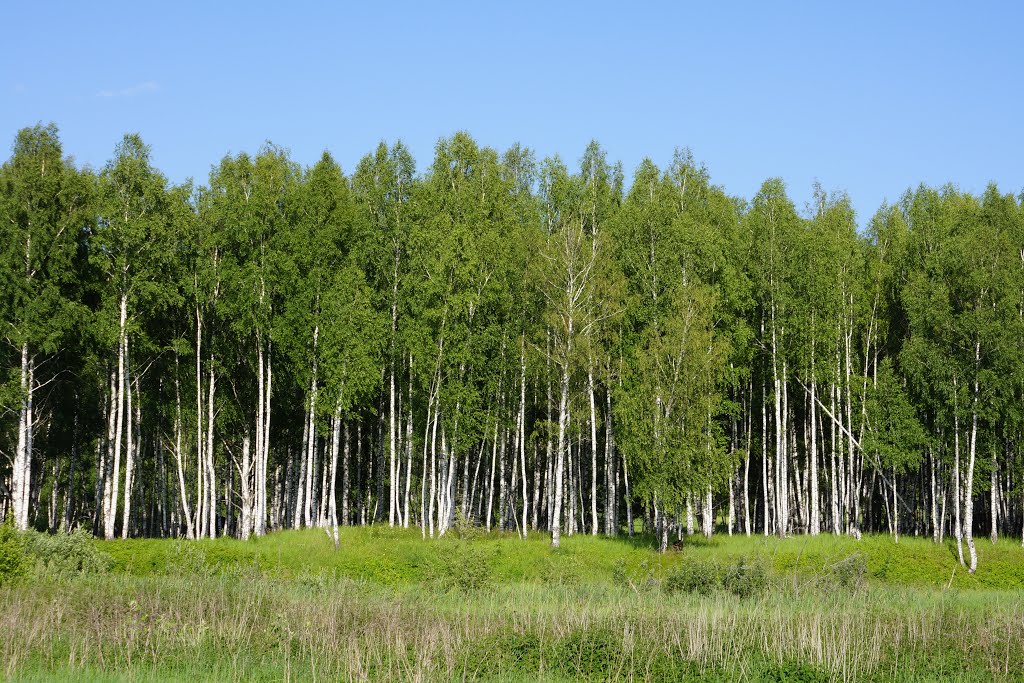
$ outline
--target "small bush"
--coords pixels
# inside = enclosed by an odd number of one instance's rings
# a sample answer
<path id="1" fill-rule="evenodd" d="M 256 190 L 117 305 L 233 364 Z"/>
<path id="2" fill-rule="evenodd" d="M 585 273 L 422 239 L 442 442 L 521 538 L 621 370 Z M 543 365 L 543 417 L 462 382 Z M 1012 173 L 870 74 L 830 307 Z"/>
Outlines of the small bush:
<path id="1" fill-rule="evenodd" d="M 9 583 L 13 583 L 27 572 L 28 564 L 26 556 L 24 536 L 16 531 L 11 523 L 8 521 L 0 525 L 0 586 Z"/>
<path id="2" fill-rule="evenodd" d="M 723 587 L 741 598 L 749 598 L 763 593 L 768 589 L 770 580 L 770 573 L 764 561 L 758 559 L 740 558 L 736 563 L 731 565 L 726 569 L 723 579 Z"/>
<path id="3" fill-rule="evenodd" d="M 831 565 L 824 577 L 826 586 L 848 590 L 858 590 L 862 585 L 867 569 L 866 561 L 863 555 L 858 552 Z"/>
<path id="4" fill-rule="evenodd" d="M 670 593 L 684 592 L 705 595 L 709 595 L 723 587 L 723 571 L 719 564 L 710 560 L 695 560 L 685 561 L 674 568 L 666 577 L 664 583 L 665 590 Z"/>
<path id="5" fill-rule="evenodd" d="M 472 519 L 468 518 L 462 513 L 461 508 L 455 512 L 455 519 L 453 529 L 458 539 L 471 541 L 476 540 L 484 536 L 486 532 L 483 527 L 474 523 Z"/>
<path id="6" fill-rule="evenodd" d="M 34 560 L 36 571 L 41 574 L 55 576 L 67 576 L 77 574 L 101 574 L 108 571 L 113 563 L 111 556 L 98 549 L 91 534 L 81 527 L 70 533 L 49 534 L 34 532 L 25 535 L 26 553 Z"/>
<path id="7" fill-rule="evenodd" d="M 490 584 L 493 578 L 492 563 L 493 552 L 473 544 L 455 541 L 453 542 L 444 542 L 447 546 L 438 555 L 431 564 L 428 574 L 431 579 L 445 588 L 464 591 L 480 589 Z"/>

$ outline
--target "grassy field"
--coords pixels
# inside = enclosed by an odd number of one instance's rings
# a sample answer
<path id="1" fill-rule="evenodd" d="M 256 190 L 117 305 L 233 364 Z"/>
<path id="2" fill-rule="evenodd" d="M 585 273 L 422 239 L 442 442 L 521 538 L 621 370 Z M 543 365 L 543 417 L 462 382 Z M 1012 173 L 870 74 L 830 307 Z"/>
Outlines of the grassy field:
<path id="1" fill-rule="evenodd" d="M 472 533 L 424 542 L 417 532 L 376 527 L 342 529 L 340 552 L 320 530 L 278 533 L 243 543 L 229 539 L 196 542 L 141 540 L 75 543 L 55 548 L 52 541 L 27 541 L 21 574 L 0 587 L 0 673 L 10 680 L 241 680 L 511 680 L 674 681 L 697 680 L 849 681 L 1022 680 L 1024 654 L 1024 552 L 1013 539 L 979 543 L 980 567 L 976 576 L 956 569 L 955 547 L 906 537 L 896 546 L 889 537 L 770 539 L 720 536 L 687 540 L 680 552 L 653 553 L 649 539 L 563 538 L 563 549 L 554 552 L 543 535 L 528 539 Z M 88 554 L 84 563 L 54 560 Z"/>

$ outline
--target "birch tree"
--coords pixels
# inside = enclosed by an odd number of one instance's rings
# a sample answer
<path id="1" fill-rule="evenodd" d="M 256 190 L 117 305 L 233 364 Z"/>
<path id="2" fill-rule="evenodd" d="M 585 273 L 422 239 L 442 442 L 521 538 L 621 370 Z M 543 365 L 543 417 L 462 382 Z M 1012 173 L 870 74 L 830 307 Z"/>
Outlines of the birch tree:
<path id="1" fill-rule="evenodd" d="M 11 157 L 0 169 L 0 218 L 5 299 L 3 336 L 8 350 L 0 357 L 14 359 L 14 378 L 4 401 L 17 416 L 17 435 L 11 475 L 12 510 L 16 529 L 29 528 L 35 428 L 40 416 L 38 402 L 39 389 L 48 384 L 53 368 L 40 377 L 39 367 L 65 343 L 65 336 L 82 316 L 82 309 L 69 294 L 76 283 L 78 246 L 87 224 L 91 189 L 87 178 L 78 172 L 64 157 L 56 125 L 23 128 L 15 138 Z"/>

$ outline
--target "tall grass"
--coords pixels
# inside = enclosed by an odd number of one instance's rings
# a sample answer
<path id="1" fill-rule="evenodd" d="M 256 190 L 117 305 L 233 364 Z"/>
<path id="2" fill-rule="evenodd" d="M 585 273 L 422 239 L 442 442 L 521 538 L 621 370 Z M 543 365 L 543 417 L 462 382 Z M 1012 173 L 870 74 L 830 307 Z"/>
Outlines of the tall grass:
<path id="1" fill-rule="evenodd" d="M 731 539 L 688 544 L 683 552 L 658 556 L 639 544 L 575 537 L 554 553 L 544 542 L 497 538 L 427 543 L 401 531 L 348 531 L 339 554 L 321 532 L 275 534 L 253 543 L 129 541 L 100 544 L 115 560 L 109 574 L 43 574 L 0 588 L 0 654 L 3 676 L 13 680 L 482 680 L 974 680 L 1011 679 L 1024 669 L 1024 599 L 1018 589 L 944 588 L 935 586 L 926 564 L 922 581 L 900 582 L 910 558 L 945 551 L 902 542 L 896 551 L 874 538 L 853 547 L 864 556 L 863 575 L 832 582 L 831 566 L 854 555 L 844 543 Z M 688 564 L 713 561 L 723 568 L 738 557 L 759 558 L 773 568 L 765 588 L 747 599 L 717 588 L 705 594 L 666 590 L 667 576 Z M 1013 571 L 988 581 L 1013 583 Z"/>

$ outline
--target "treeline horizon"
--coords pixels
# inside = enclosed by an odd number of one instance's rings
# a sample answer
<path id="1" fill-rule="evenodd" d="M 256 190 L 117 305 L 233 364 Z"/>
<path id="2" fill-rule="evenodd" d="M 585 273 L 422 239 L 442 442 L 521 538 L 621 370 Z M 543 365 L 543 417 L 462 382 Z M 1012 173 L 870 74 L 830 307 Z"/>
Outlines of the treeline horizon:
<path id="1" fill-rule="evenodd" d="M 750 201 L 728 195 L 684 149 L 662 170 L 646 158 L 629 181 L 595 141 L 572 168 L 557 157 L 540 159 L 520 144 L 498 153 L 461 132 L 438 141 L 432 163 L 420 173 L 403 143 L 382 143 L 347 175 L 328 153 L 306 168 L 274 144 L 222 158 L 203 185 L 170 183 L 151 162 L 150 149 L 137 134 L 125 135 L 102 170 L 77 167 L 63 151 L 55 124 L 19 130 L 0 175 L 4 343 L 0 348 L 0 512 L 21 529 L 66 530 L 80 525 L 105 538 L 251 536 L 282 528 L 325 527 L 337 542 L 337 525 L 376 523 L 421 528 L 424 537 L 442 536 L 457 524 L 550 535 L 556 547 L 562 534 L 631 534 L 641 522 L 665 550 L 675 535 L 716 532 L 775 535 L 879 532 L 955 538 L 961 564 L 977 568 L 976 533 L 1024 535 L 1024 414 L 1024 200 L 990 185 L 981 195 L 921 185 L 878 209 L 862 232 L 847 195 L 814 187 L 814 204 L 801 216 L 778 178 L 768 179 Z"/>

